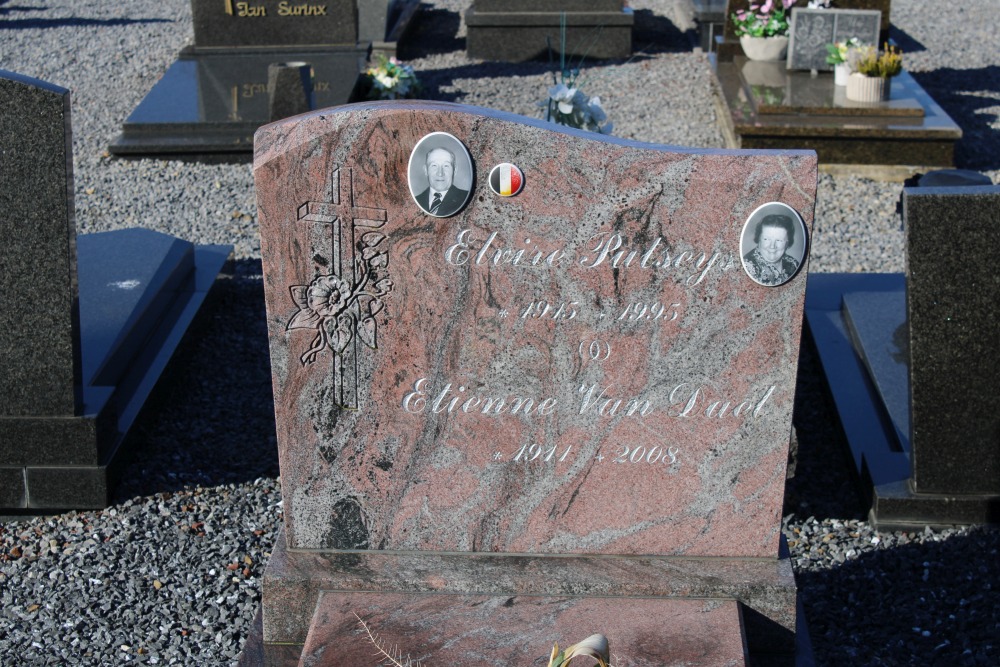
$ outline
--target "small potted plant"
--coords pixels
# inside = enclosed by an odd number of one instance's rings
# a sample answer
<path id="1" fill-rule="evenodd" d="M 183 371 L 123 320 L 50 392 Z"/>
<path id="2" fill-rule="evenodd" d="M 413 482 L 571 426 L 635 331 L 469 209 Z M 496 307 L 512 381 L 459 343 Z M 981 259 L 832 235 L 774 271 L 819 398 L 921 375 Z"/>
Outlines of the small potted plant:
<path id="1" fill-rule="evenodd" d="M 850 50 L 848 56 L 851 71 L 846 90 L 846 96 L 848 100 L 871 103 L 889 100 L 891 77 L 898 75 L 902 70 L 902 52 L 897 48 L 886 44 L 884 50 L 880 52 L 874 47 L 868 46 Z"/>
<path id="2" fill-rule="evenodd" d="M 835 86 L 846 86 L 851 71 L 848 61 L 848 55 L 850 50 L 860 48 L 862 45 L 859 39 L 855 38 L 850 38 L 848 40 L 825 45 L 828 52 L 826 59 L 827 64 L 834 66 Z"/>
<path id="3" fill-rule="evenodd" d="M 739 10 L 730 15 L 745 55 L 752 60 L 780 61 L 786 57 L 788 42 L 789 12 L 797 0 L 765 0 L 764 4 L 750 4 L 748 10 Z"/>

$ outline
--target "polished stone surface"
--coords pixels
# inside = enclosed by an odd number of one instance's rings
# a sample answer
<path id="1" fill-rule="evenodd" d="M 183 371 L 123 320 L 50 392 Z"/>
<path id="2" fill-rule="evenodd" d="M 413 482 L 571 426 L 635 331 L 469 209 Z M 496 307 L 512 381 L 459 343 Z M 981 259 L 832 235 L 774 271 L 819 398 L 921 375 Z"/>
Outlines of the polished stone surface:
<path id="1" fill-rule="evenodd" d="M 954 145 L 962 136 L 961 130 L 947 114 L 923 89 L 907 71 L 892 79 L 890 101 L 868 105 L 849 101 L 833 82 L 832 73 L 821 73 L 813 78 L 810 73 L 783 70 L 781 64 L 753 63 L 737 55 L 731 62 L 716 61 L 716 73 L 722 95 L 719 101 L 721 125 L 728 144 L 733 147 L 782 149 L 807 148 L 817 151 L 821 164 L 904 165 L 931 167 L 953 167 Z"/>
<path id="2" fill-rule="evenodd" d="M 286 527 L 294 548 L 685 555 L 769 558 L 777 548 L 806 271 L 776 289 L 756 285 L 740 267 L 740 238 L 748 215 L 768 201 L 784 201 L 811 226 L 816 174 L 812 153 L 738 153 L 671 149 L 555 129 L 541 122 L 455 104 L 385 103 L 341 107 L 266 126 L 256 133 L 255 170 Z M 470 206 L 451 218 L 431 219 L 416 205 L 407 186 L 407 165 L 416 142 L 434 130 L 461 137 L 479 171 Z M 514 153 L 527 181 L 520 195 L 504 199 L 491 194 L 487 168 Z M 321 305 L 324 294 L 338 295 L 336 307 Z"/>
<path id="3" fill-rule="evenodd" d="M 913 486 L 917 492 L 959 494 L 1000 494 L 1000 394 L 996 390 L 1000 369 L 1000 336 L 995 314 L 1000 300 L 1000 289 L 993 249 L 1000 246 L 1000 186 L 905 188 L 902 195 L 907 247 L 907 292 L 910 333 L 913 463 Z"/>
<path id="4" fill-rule="evenodd" d="M 21 417 L 71 416 L 80 414 L 82 400 L 79 362 L 75 232 L 69 90 L 38 80 L 0 69 L 0 261 L 0 416 Z"/>
<path id="5" fill-rule="evenodd" d="M 901 291 L 848 293 L 843 296 L 843 317 L 859 357 L 863 363 L 894 428 L 896 438 L 903 451 L 910 452 L 909 342 L 909 330 L 906 318 L 905 292 Z"/>
<path id="6" fill-rule="evenodd" d="M 279 540 L 264 576 L 263 631 L 267 664 L 285 664 L 306 637 L 322 590 L 393 595 L 400 614 L 419 614 L 431 592 L 448 633 L 465 633 L 462 610 L 475 594 L 488 606 L 500 598 L 563 598 L 567 609 L 610 595 L 627 611 L 642 598 L 682 598 L 696 607 L 708 598 L 742 603 L 750 653 L 795 654 L 795 589 L 781 545 L 780 522 L 806 270 L 777 288 L 758 285 L 741 268 L 744 223 L 767 202 L 785 202 L 811 226 L 816 186 L 816 156 L 808 152 L 759 153 L 668 148 L 603 137 L 494 111 L 443 103 L 399 102 L 346 106 L 268 125 L 257 132 L 254 162 L 287 547 Z M 427 186 L 418 147 L 430 134 L 445 132 L 456 155 L 455 182 L 472 190 L 468 205 L 445 219 L 428 216 L 418 194 Z M 489 168 L 513 158 L 526 176 L 518 196 L 498 197 L 489 190 Z M 686 635 L 692 646 L 720 640 L 706 624 Z M 342 642 L 341 626 L 320 616 L 313 630 Z M 512 622 L 511 632 L 534 633 L 531 614 Z M 731 647 L 738 624 L 729 623 L 721 643 Z M 472 656 L 490 642 L 465 646 Z"/>
<path id="7" fill-rule="evenodd" d="M 416 660 L 445 665 L 493 664 L 516 665 L 546 664 L 555 642 L 562 650 L 596 632 L 605 636 L 616 663 L 639 667 L 734 667 L 748 664 L 739 603 L 733 600 L 677 599 L 633 599 L 594 597 L 373 593 L 327 592 L 322 593 L 302 653 L 302 662 L 315 667 L 336 667 L 365 664 L 375 650 L 362 623 L 388 647 L 395 647 L 401 655 Z"/>
<path id="8" fill-rule="evenodd" d="M 358 20 L 355 0 L 236 0 L 191 0 L 194 30 L 194 44 L 195 48 L 274 47 L 305 47 L 354 45 L 357 39 Z"/>
<path id="9" fill-rule="evenodd" d="M 858 474 L 860 485 L 870 504 L 869 518 L 877 528 L 887 530 L 921 530 L 925 525 L 940 526 L 996 523 L 1000 514 L 1000 493 L 928 493 L 915 491 L 911 478 L 912 470 L 910 457 L 899 441 L 868 367 L 858 351 L 842 312 L 845 299 L 863 303 L 866 299 L 905 301 L 906 284 L 904 274 L 813 274 L 810 278 L 806 299 L 806 319 L 823 367 Z M 879 349 L 878 338 L 867 335 L 861 346 L 871 358 L 891 356 L 897 345 L 894 341 L 891 349 Z M 976 471 L 981 462 L 974 456 L 964 461 L 969 471 Z M 895 360 L 883 359 L 880 365 L 891 366 Z M 890 381 L 891 377 L 883 372 L 880 382 Z M 989 440 L 977 443 L 982 447 L 989 447 Z M 919 447 L 916 438 L 911 446 Z"/>
<path id="10" fill-rule="evenodd" d="M 346 593 L 402 593 L 415 595 L 484 595 L 492 597 L 538 596 L 572 598 L 735 600 L 742 605 L 750 653 L 788 653 L 793 651 L 797 618 L 795 581 L 784 544 L 780 558 L 750 560 L 687 558 L 526 556 L 522 555 L 358 552 L 346 553 L 288 550 L 283 531 L 276 541 L 263 581 L 263 639 L 268 645 L 304 643 L 322 591 L 342 591 Z"/>
<path id="11" fill-rule="evenodd" d="M 230 246 L 196 246 L 150 230 L 130 229 L 79 236 L 78 245 L 81 365 L 87 378 L 82 388 L 84 406 L 82 416 L 0 418 L 0 475 L 22 474 L 27 485 L 20 509 L 71 509 L 104 508 L 125 454 L 126 437 L 158 379 L 198 311 L 231 252 Z"/>
<path id="12" fill-rule="evenodd" d="M 467 52 L 470 58 L 511 62 L 518 62 L 553 57 L 558 59 L 563 37 L 565 37 L 565 55 L 590 59 L 627 58 L 632 54 L 632 30 L 634 23 L 634 15 L 631 9 L 612 11 L 547 12 L 535 10 L 519 12 L 480 11 L 476 2 L 463 14 L 467 29 Z"/>
<path id="13" fill-rule="evenodd" d="M 365 49 L 353 48 L 339 51 L 255 52 L 200 54 L 185 52 L 175 61 L 124 123 L 122 133 L 110 146 L 111 152 L 118 155 L 241 155 L 249 161 L 252 151 L 254 130 L 271 121 L 271 103 L 268 91 L 268 67 L 274 63 L 305 62 L 313 67 L 313 99 L 316 108 L 340 105 L 356 99 L 359 94 L 360 75 L 365 66 Z"/>

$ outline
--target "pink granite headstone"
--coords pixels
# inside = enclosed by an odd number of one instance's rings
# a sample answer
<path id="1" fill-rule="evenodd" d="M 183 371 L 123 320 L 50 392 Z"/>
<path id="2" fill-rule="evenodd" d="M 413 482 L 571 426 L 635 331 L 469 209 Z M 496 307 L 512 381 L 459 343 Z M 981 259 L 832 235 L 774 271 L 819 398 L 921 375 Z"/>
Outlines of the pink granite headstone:
<path id="1" fill-rule="evenodd" d="M 584 133 L 492 111 L 446 104 L 378 103 L 324 110 L 266 126 L 257 132 L 254 161 L 288 550 L 553 555 L 557 554 L 776 559 L 806 275 L 807 228 L 812 226 L 817 162 L 814 152 L 710 151 L 647 145 Z M 756 272 L 750 259 L 771 237 L 753 238 L 756 221 L 779 213 L 797 226 L 785 233 L 784 277 Z M 441 161 L 449 163 L 453 191 L 437 209 L 424 191 Z"/>

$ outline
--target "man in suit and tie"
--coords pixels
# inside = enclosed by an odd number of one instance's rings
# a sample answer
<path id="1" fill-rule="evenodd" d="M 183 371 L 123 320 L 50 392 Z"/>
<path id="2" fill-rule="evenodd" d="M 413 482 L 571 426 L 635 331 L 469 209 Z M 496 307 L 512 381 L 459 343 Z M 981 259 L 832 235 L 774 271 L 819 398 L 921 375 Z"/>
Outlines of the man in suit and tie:
<path id="1" fill-rule="evenodd" d="M 453 185 L 455 165 L 455 155 L 450 150 L 443 148 L 434 148 L 427 153 L 424 168 L 424 172 L 428 179 L 429 187 L 415 197 L 421 208 L 430 214 L 439 217 L 448 217 L 460 209 L 467 199 L 468 192 Z"/>

